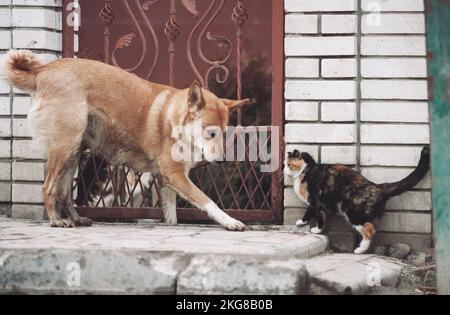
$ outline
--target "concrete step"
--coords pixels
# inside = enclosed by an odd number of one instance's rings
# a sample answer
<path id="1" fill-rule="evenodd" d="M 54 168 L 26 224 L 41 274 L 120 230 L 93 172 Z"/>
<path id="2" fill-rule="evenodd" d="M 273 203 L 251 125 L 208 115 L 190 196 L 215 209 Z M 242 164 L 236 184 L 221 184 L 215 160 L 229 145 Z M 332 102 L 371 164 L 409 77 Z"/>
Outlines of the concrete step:
<path id="1" fill-rule="evenodd" d="M 308 294 L 315 295 L 351 295 L 374 294 L 381 294 L 388 292 L 398 294 L 413 294 L 415 287 L 412 279 L 413 275 L 409 272 L 410 266 L 397 259 L 373 255 L 335 254 L 314 257 L 306 260 L 304 262 L 309 274 L 309 281 Z"/>
<path id="2" fill-rule="evenodd" d="M 28 222 L 0 218 L 0 294 L 18 293 L 35 294 L 261 294 L 376 294 L 388 289 L 396 294 L 407 278 L 408 266 L 397 260 L 373 255 L 335 254 L 325 254 L 328 242 L 325 236 L 312 235 L 295 227 L 256 227 L 252 230 L 240 233 L 229 232 L 217 227 L 205 226 L 184 226 L 170 227 L 152 224 L 97 224 L 93 227 L 72 229 L 52 229 L 45 223 Z M 412 293 L 413 289 L 407 287 L 403 292 Z"/>
<path id="3" fill-rule="evenodd" d="M 223 294 L 300 294 L 307 293 L 309 282 L 304 260 L 323 253 L 327 249 L 328 239 L 324 236 L 313 235 L 296 228 L 266 227 L 239 233 L 229 232 L 217 227 L 203 226 L 184 226 L 170 227 L 151 224 L 132 225 L 128 224 L 96 224 L 91 228 L 59 229 L 49 228 L 47 223 L 19 221 L 1 218 L 0 223 L 0 293 L 53 294 Z"/>

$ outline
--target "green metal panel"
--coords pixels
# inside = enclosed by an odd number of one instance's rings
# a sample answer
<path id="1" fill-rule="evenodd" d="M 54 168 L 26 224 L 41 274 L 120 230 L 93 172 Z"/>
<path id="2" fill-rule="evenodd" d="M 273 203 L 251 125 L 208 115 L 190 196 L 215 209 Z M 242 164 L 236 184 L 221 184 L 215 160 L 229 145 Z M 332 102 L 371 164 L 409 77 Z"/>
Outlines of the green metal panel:
<path id="1" fill-rule="evenodd" d="M 434 207 L 434 222 L 437 264 L 437 273 L 439 294 L 450 294 L 450 0 L 426 0 L 427 20 L 427 41 L 429 61 L 430 91 L 431 95 L 432 135 L 432 160 L 434 193 L 433 197 Z"/>

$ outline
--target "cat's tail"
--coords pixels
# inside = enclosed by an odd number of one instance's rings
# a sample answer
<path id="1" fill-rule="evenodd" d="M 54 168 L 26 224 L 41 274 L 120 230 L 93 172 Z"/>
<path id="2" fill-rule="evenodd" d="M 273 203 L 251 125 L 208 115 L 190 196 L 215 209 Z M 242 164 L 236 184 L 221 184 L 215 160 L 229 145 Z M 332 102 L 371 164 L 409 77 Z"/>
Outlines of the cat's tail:
<path id="1" fill-rule="evenodd" d="M 419 183 L 424 177 L 428 171 L 430 166 L 430 150 L 428 145 L 422 149 L 420 160 L 417 167 L 409 176 L 402 180 L 398 182 L 394 183 L 390 183 L 381 185 L 385 192 L 387 194 L 391 196 L 395 196 L 403 193 L 410 189 Z"/>

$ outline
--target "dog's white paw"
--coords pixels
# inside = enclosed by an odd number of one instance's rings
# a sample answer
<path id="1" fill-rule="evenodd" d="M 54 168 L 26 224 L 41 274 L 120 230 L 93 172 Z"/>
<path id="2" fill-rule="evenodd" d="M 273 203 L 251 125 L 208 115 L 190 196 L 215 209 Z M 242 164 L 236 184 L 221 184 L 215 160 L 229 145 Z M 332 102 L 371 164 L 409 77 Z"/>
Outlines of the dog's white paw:
<path id="1" fill-rule="evenodd" d="M 246 229 L 246 225 L 239 221 L 232 218 L 228 218 L 223 224 L 223 225 L 227 230 L 234 231 L 243 231 Z"/>
<path id="2" fill-rule="evenodd" d="M 298 227 L 302 227 L 308 224 L 308 223 L 307 221 L 299 220 L 296 222 L 296 226 Z"/>
<path id="3" fill-rule="evenodd" d="M 319 229 L 318 227 L 314 227 L 312 228 L 311 229 L 311 233 L 316 234 L 321 234 L 323 231 L 323 229 Z"/>

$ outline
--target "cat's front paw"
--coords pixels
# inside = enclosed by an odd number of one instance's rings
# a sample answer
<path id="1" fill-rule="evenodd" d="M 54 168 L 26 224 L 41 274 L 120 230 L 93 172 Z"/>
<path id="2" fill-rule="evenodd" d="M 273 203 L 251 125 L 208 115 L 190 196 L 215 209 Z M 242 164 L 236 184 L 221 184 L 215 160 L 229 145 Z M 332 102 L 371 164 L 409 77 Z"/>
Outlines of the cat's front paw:
<path id="1" fill-rule="evenodd" d="M 316 234 L 321 234 L 323 231 L 324 230 L 317 227 L 313 227 L 312 229 L 311 227 L 311 233 Z"/>
<path id="2" fill-rule="evenodd" d="M 308 221 L 299 220 L 296 222 L 296 226 L 298 227 L 302 227 L 308 224 Z"/>
<path id="3" fill-rule="evenodd" d="M 354 253 L 358 255 L 366 253 L 369 249 L 371 244 L 371 241 L 367 240 L 363 240 L 360 244 L 359 247 L 354 250 Z"/>

